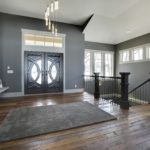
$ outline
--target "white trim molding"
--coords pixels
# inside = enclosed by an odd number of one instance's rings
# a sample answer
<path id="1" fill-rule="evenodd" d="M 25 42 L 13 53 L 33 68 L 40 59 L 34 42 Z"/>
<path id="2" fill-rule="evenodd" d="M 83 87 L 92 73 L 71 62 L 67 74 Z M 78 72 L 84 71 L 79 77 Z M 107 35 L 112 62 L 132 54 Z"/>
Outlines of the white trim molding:
<path id="1" fill-rule="evenodd" d="M 18 97 L 22 97 L 23 96 L 22 92 L 8 92 L 1 94 L 1 96 L 0 97 L 5 98 L 9 98 Z"/>
<path id="2" fill-rule="evenodd" d="M 130 63 L 145 62 L 150 61 L 150 53 L 149 55 L 150 51 L 149 48 L 150 50 L 150 43 L 147 44 L 145 44 L 130 48 L 121 50 L 119 50 L 119 64 L 126 64 Z M 143 52 L 142 59 L 136 60 L 134 60 L 133 55 L 133 51 L 136 49 L 143 49 Z M 122 53 L 125 51 L 128 51 L 129 53 L 129 60 L 127 61 L 123 61 L 122 57 Z"/>
<path id="3" fill-rule="evenodd" d="M 58 32 L 57 36 L 60 37 L 62 37 L 63 41 L 63 47 L 61 48 L 52 47 L 36 46 L 30 46 L 25 45 L 24 40 L 25 42 L 24 38 L 24 34 L 34 34 L 46 36 L 55 36 L 50 32 L 41 31 L 33 30 L 24 29 L 20 30 L 22 31 L 22 53 L 21 55 L 22 63 L 21 67 L 22 66 L 21 80 L 22 88 L 22 95 L 26 95 L 24 93 L 24 52 L 26 51 L 30 51 L 45 52 L 49 52 L 62 53 L 63 55 L 63 70 L 64 68 L 63 73 L 63 91 L 65 91 L 66 87 L 66 73 L 65 75 L 66 69 L 65 70 L 66 65 L 65 49 L 65 39 L 66 35 L 64 34 L 59 34 Z"/>
<path id="4" fill-rule="evenodd" d="M 20 97 L 24 97 L 25 96 L 26 97 L 31 96 L 35 96 L 40 95 L 38 96 L 42 95 L 40 96 L 45 95 L 53 95 L 57 94 L 55 95 L 62 94 L 71 94 L 80 93 L 84 92 L 84 89 L 66 89 L 66 91 L 65 89 L 63 93 L 47 93 L 35 94 L 31 94 L 25 95 L 21 92 L 10 92 L 1 94 L 0 98 L 1 97 L 2 98 L 11 98 Z"/>
<path id="5" fill-rule="evenodd" d="M 67 89 L 63 92 L 66 94 L 73 93 L 80 93 L 84 92 L 84 89 L 80 88 L 82 89 Z"/>

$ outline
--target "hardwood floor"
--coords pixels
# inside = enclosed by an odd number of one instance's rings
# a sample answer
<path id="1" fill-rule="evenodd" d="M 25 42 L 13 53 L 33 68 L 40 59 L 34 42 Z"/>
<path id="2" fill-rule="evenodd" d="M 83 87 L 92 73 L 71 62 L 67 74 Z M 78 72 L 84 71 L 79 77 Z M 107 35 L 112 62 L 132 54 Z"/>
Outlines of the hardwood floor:
<path id="1" fill-rule="evenodd" d="M 36 107 L 41 106 L 58 104 L 74 102 L 81 101 L 88 101 L 117 117 L 117 120 L 107 122 L 79 128 L 58 132 L 35 137 L 18 140 L 4 143 L 0 143 L 0 150 L 150 150 L 150 105 L 137 106 L 131 107 L 129 111 L 127 110 L 121 110 L 119 106 L 101 100 L 99 101 L 94 101 L 93 96 L 86 93 L 81 94 L 56 95 L 47 96 L 40 96 L 19 98 L 8 100 L 2 100 L 0 103 L 0 124 L 4 118 L 7 114 L 10 109 L 21 107 Z"/>

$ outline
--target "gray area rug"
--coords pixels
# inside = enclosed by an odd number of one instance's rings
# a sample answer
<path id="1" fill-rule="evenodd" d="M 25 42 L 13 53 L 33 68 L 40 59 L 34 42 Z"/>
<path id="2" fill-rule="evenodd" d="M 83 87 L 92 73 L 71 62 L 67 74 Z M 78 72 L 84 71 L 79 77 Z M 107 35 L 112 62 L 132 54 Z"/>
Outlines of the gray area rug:
<path id="1" fill-rule="evenodd" d="M 111 120 L 116 119 L 115 117 L 111 115 L 91 104 L 87 102 L 78 102 L 74 103 L 65 104 L 49 106 L 35 107 L 19 108 L 10 111 L 0 126 L 0 142 L 8 141 L 22 138 L 34 136 L 48 133 L 62 130 L 74 128 L 93 124 Z"/>

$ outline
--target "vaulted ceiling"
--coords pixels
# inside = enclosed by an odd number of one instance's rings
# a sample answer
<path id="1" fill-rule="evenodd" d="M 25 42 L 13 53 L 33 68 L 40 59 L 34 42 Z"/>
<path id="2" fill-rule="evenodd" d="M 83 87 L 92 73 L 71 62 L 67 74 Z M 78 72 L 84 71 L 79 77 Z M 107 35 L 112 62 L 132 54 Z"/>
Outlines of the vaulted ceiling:
<path id="1" fill-rule="evenodd" d="M 61 4 L 61 8 L 57 16 L 57 21 L 72 24 L 81 25 L 93 14 L 94 14 L 90 21 L 84 30 L 85 38 L 86 41 L 98 42 L 101 43 L 116 44 L 130 39 L 150 32 L 150 21 L 149 17 L 150 11 L 150 0 L 60 0 Z M 50 0 L 0 0 L 0 12 L 15 14 L 25 16 L 44 19 L 44 12 L 46 7 Z"/>

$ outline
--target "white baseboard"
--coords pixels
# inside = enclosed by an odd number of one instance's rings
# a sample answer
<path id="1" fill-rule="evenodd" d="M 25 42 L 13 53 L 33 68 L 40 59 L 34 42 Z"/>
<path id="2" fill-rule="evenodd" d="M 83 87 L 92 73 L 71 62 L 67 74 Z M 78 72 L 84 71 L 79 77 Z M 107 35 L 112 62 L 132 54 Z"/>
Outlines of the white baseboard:
<path id="1" fill-rule="evenodd" d="M 131 97 L 129 97 L 129 101 L 131 99 L 133 101 L 139 104 L 148 104 L 148 102 L 143 100 Z"/>
<path id="2" fill-rule="evenodd" d="M 69 94 L 74 93 L 80 93 L 84 92 L 84 89 L 68 89 L 64 90 L 65 95 L 66 94 L 68 94 L 71 93 Z"/>
<path id="3" fill-rule="evenodd" d="M 21 92 L 9 92 L 1 94 L 0 98 L 1 97 L 6 98 L 16 97 L 20 97 L 23 96 L 23 93 Z"/>
<path id="4" fill-rule="evenodd" d="M 21 92 L 10 92 L 12 93 L 7 92 L 2 94 L 1 93 L 0 97 L 5 98 L 21 97 L 24 96 L 31 96 L 32 94 L 28 95 L 25 95 Z M 63 93 L 66 94 L 68 94 L 71 93 L 69 94 L 74 93 L 79 93 L 84 92 L 84 89 L 66 89 L 66 91 L 65 89 Z M 55 94 L 63 94 L 61 93 L 44 93 L 42 94 L 34 94 L 35 95 L 42 95 Z"/>

